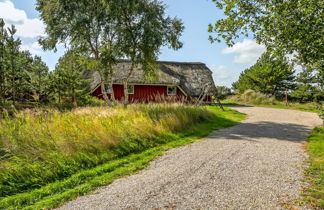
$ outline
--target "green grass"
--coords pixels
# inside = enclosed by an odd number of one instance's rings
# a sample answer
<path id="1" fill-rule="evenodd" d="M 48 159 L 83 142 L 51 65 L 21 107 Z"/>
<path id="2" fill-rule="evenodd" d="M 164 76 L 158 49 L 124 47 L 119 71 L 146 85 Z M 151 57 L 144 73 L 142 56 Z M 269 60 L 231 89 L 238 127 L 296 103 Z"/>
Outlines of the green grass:
<path id="1" fill-rule="evenodd" d="M 254 106 L 261 107 L 274 108 L 287 109 L 291 109 L 310 112 L 320 113 L 324 113 L 324 105 L 319 103 L 303 103 L 290 102 L 287 107 L 285 103 L 286 102 L 276 100 L 275 98 L 261 93 L 256 92 L 252 90 L 248 90 L 243 93 L 244 94 L 231 96 L 221 102 L 225 105 L 239 105 Z"/>
<path id="2" fill-rule="evenodd" d="M 306 172 L 307 179 L 310 183 L 309 187 L 306 188 L 304 193 L 305 199 L 308 203 L 316 207 L 324 209 L 324 127 L 315 128 L 309 138 L 308 137 L 309 142 L 307 146 L 307 150 L 309 151 L 310 157 L 309 162 L 309 166 Z"/>
<path id="3" fill-rule="evenodd" d="M 190 143 L 208 135 L 213 130 L 235 125 L 239 121 L 245 118 L 245 115 L 239 113 L 228 109 L 224 112 L 215 107 L 201 108 L 179 105 L 153 105 L 137 105 L 137 107 L 130 108 L 134 113 L 134 109 L 149 118 L 155 120 L 150 133 L 146 133 L 144 137 L 140 139 L 136 134 L 137 138 L 134 138 L 126 143 L 120 142 L 115 146 L 97 156 L 93 155 L 87 158 L 96 158 L 102 160 L 94 162 L 97 163 L 84 168 L 80 167 L 67 174 L 63 179 L 61 175 L 56 181 L 49 181 L 48 183 L 37 186 L 31 186 L 28 188 L 22 188 L 21 192 L 13 192 L 9 190 L 6 192 L 12 192 L 4 196 L 0 200 L 0 209 L 44 209 L 56 207 L 80 195 L 83 195 L 100 186 L 106 185 L 118 178 L 135 172 L 146 167 L 149 162 L 162 154 L 168 149 Z M 127 130 L 132 131 L 133 122 L 127 124 Z M 11 162 L 19 170 L 19 158 L 17 162 Z M 162 129 L 163 133 L 157 133 L 153 128 L 158 129 Z M 61 164 L 62 159 L 58 159 L 56 163 Z M 88 147 L 81 147 L 80 149 L 84 151 Z M 150 127 L 147 121 L 145 127 Z M 128 112 L 127 119 L 131 117 Z M 140 133 L 146 132 L 142 129 Z M 79 119 L 74 119 L 80 123 Z M 164 130 L 160 127 L 156 125 L 162 126 Z M 80 159 L 74 159 L 75 162 Z M 147 109 L 154 109 L 149 111 Z"/>
<path id="4" fill-rule="evenodd" d="M 262 107 L 269 108 L 288 109 L 303 111 L 308 112 L 320 113 L 321 111 L 319 108 L 319 106 L 313 103 L 307 103 L 303 104 L 299 103 L 289 103 L 289 105 L 287 107 L 284 102 L 281 102 L 277 101 L 276 104 L 264 104 L 246 103 L 234 100 L 228 99 L 220 102 L 224 105 L 228 105 L 231 106 L 231 105 L 235 106 L 239 105 L 250 106 Z"/>

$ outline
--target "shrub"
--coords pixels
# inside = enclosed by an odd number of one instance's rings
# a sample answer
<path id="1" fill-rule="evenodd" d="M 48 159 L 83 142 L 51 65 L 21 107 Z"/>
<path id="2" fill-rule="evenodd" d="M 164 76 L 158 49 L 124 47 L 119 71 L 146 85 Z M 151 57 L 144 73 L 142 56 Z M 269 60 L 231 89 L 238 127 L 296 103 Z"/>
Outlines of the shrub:
<path id="1" fill-rule="evenodd" d="M 272 105 L 276 104 L 276 100 L 273 96 L 269 96 L 261 93 L 256 92 L 253 90 L 246 90 L 243 94 L 236 97 L 236 100 L 243 103 L 250 104 L 260 105 L 261 104 Z"/>

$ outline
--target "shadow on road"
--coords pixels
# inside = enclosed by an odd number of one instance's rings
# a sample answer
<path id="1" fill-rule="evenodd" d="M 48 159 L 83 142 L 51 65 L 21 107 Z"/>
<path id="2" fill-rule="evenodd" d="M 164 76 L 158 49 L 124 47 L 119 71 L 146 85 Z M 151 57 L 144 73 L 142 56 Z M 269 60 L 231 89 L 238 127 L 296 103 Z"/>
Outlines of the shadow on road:
<path id="1" fill-rule="evenodd" d="M 266 138 L 289 141 L 298 142 L 304 141 L 308 135 L 310 133 L 311 129 L 305 126 L 296 124 L 288 123 L 279 123 L 263 121 L 262 122 L 252 123 L 242 123 L 236 126 L 218 131 L 216 131 L 210 135 L 210 138 L 221 138 L 233 140 L 246 140 L 253 141 L 253 139 Z"/>

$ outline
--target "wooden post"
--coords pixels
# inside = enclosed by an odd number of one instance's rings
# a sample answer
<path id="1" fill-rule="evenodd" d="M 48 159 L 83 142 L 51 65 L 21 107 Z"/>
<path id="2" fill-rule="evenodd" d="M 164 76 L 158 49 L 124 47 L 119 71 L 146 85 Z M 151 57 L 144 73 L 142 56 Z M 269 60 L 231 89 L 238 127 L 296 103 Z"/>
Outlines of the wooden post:
<path id="1" fill-rule="evenodd" d="M 285 93 L 285 103 L 287 107 L 288 105 L 288 93 L 286 88 Z"/>

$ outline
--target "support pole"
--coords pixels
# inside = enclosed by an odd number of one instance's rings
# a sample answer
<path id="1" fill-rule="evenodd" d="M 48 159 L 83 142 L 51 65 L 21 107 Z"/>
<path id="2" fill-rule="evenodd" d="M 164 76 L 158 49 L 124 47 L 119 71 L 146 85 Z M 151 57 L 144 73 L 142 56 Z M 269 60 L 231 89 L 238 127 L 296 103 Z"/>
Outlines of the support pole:
<path id="1" fill-rule="evenodd" d="M 288 90 L 286 88 L 285 95 L 285 103 L 287 107 L 289 105 L 288 98 Z"/>

